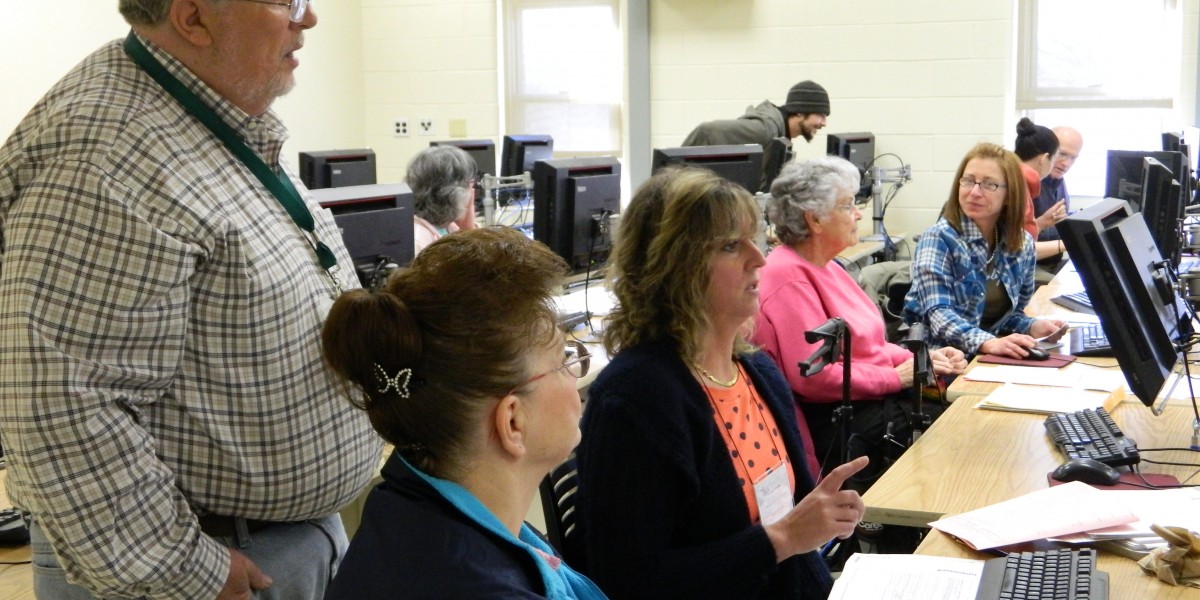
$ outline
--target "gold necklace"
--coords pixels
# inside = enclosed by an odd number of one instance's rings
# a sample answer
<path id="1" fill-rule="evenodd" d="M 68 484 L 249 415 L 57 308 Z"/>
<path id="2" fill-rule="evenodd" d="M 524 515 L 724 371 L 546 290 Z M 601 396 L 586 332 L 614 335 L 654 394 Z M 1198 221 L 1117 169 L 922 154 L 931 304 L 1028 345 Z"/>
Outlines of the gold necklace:
<path id="1" fill-rule="evenodd" d="M 731 380 L 723 381 L 714 376 L 701 366 L 695 365 L 702 375 L 712 382 L 724 387 L 731 387 L 739 381 L 740 369 L 735 369 L 735 373 Z"/>

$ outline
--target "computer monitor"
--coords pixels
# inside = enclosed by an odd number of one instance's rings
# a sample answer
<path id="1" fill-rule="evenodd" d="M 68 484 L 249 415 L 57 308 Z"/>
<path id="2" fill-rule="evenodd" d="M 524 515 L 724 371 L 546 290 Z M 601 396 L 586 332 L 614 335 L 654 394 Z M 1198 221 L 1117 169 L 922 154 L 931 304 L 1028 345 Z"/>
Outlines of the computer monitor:
<path id="1" fill-rule="evenodd" d="M 1177 368 L 1179 355 L 1174 343 L 1191 334 L 1190 317 L 1183 302 L 1174 292 L 1169 273 L 1143 219 L 1136 217 L 1125 201 L 1107 197 L 1092 206 L 1072 214 L 1058 224 L 1058 229 L 1120 367 L 1133 393 L 1146 405 L 1161 410 L 1160 393 Z"/>
<path id="2" fill-rule="evenodd" d="M 1184 143 L 1183 142 L 1182 134 L 1178 132 L 1164 132 L 1161 134 L 1162 138 L 1162 150 L 1167 151 L 1178 151 L 1183 152 Z"/>
<path id="3" fill-rule="evenodd" d="M 827 134 L 827 154 L 841 157 L 849 161 L 858 167 L 861 173 L 864 173 L 874 160 L 874 135 L 869 132 L 855 132 L 853 133 L 833 133 Z"/>
<path id="4" fill-rule="evenodd" d="M 311 195 L 322 207 L 330 210 L 342 234 L 344 244 L 352 257 L 355 269 L 363 286 L 368 288 L 374 278 L 376 267 L 381 264 L 407 265 L 414 255 L 414 200 L 411 190 L 405 183 L 345 187 L 313 190 Z"/>
<path id="5" fill-rule="evenodd" d="M 791 140 L 786 137 L 776 137 L 771 140 L 763 150 L 763 179 L 760 192 L 768 193 L 773 182 L 778 176 L 784 165 L 791 161 L 794 155 Z"/>
<path id="6" fill-rule="evenodd" d="M 476 140 L 451 140 L 431 141 L 429 146 L 455 146 L 465 151 L 474 161 L 476 165 L 476 175 L 481 176 L 485 174 L 496 175 L 496 155 L 494 141 L 486 139 Z"/>
<path id="7" fill-rule="evenodd" d="M 1148 228 L 1152 239 L 1156 242 L 1160 254 L 1171 262 L 1172 266 L 1178 266 L 1180 259 L 1180 241 L 1181 221 L 1184 216 L 1184 207 L 1180 186 L 1168 168 L 1152 157 L 1144 157 L 1143 162 L 1143 174 L 1139 204 L 1141 208 L 1140 213 Z"/>
<path id="8" fill-rule="evenodd" d="M 1187 172 L 1187 162 L 1183 153 L 1174 151 L 1116 150 L 1109 150 L 1107 154 L 1107 168 L 1105 192 L 1106 197 L 1122 199 L 1134 204 L 1136 210 L 1140 210 L 1140 201 L 1143 167 L 1143 158 L 1152 157 L 1168 168 L 1177 180 L 1181 173 Z M 1180 192 L 1190 194 L 1190 188 Z"/>
<path id="9" fill-rule="evenodd" d="M 611 247 L 608 217 L 620 211 L 621 165 L 615 157 L 593 157 L 539 161 L 533 165 L 534 201 L 534 239 L 545 244 L 568 263 L 573 273 L 594 271 L 606 261 Z"/>
<path id="10" fill-rule="evenodd" d="M 548 135 L 506 135 L 503 139 L 501 169 L 500 176 L 518 176 L 525 172 L 532 172 L 535 162 L 543 160 L 550 160 L 553 156 L 553 138 Z"/>
<path id="11" fill-rule="evenodd" d="M 764 174 L 763 167 L 763 148 L 757 144 L 723 145 L 668 148 L 657 148 L 653 150 L 652 163 L 652 172 L 656 172 L 664 166 L 676 164 L 686 164 L 707 168 L 722 177 L 740 185 L 752 193 L 760 189 Z"/>
<path id="12" fill-rule="evenodd" d="M 309 190 L 340 187 L 376 184 L 376 164 L 375 153 L 370 149 L 350 149 L 346 150 L 308 151 L 299 153 L 300 179 Z"/>

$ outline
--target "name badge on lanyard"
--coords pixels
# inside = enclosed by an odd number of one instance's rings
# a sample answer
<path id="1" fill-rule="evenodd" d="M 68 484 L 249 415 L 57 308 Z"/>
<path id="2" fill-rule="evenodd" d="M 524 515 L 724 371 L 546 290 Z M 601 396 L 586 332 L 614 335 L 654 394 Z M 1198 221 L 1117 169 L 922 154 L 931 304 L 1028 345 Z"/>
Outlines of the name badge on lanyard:
<path id="1" fill-rule="evenodd" d="M 787 514 L 793 507 L 793 495 L 785 463 L 781 461 L 757 479 L 754 483 L 754 490 L 759 509 L 760 518 L 763 525 L 768 525 L 777 521 Z"/>

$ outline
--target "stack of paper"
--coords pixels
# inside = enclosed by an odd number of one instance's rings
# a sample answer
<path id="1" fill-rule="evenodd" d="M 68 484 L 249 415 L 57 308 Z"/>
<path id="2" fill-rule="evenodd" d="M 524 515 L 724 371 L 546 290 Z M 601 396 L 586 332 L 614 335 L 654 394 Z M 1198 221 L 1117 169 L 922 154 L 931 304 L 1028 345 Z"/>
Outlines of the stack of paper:
<path id="1" fill-rule="evenodd" d="M 1111 491 L 1102 491 L 1080 482 L 1071 482 L 1031 493 L 997 504 L 935 521 L 930 526 L 956 538 L 976 550 L 981 550 L 1112 527 L 1135 522 L 1140 517 L 1132 511 Z"/>
<path id="2" fill-rule="evenodd" d="M 1111 412 L 1120 401 L 1123 394 L 1073 388 L 1055 388 L 1051 393 L 1044 389 L 1037 389 L 1030 386 L 1006 383 L 983 398 L 975 407 L 984 409 L 1045 414 L 1074 412 L 1102 407 Z"/>

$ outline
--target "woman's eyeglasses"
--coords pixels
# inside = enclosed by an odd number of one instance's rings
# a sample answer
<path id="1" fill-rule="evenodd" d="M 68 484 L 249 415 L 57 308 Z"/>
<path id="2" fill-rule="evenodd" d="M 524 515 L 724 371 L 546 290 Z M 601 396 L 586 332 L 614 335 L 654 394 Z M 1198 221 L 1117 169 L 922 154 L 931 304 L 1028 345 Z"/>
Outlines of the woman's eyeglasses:
<path id="1" fill-rule="evenodd" d="M 553 369 L 532 377 L 512 390 L 510 394 L 521 388 L 558 371 L 565 369 L 569 374 L 576 378 L 581 378 L 587 374 L 590 366 L 590 354 L 584 344 L 575 340 L 566 341 L 564 349 L 564 361 L 562 365 Z"/>
<path id="2" fill-rule="evenodd" d="M 962 177 L 959 181 L 960 188 L 961 187 L 968 190 L 977 185 L 984 191 L 993 192 L 1007 186 L 991 181 L 978 181 L 971 177 Z"/>

